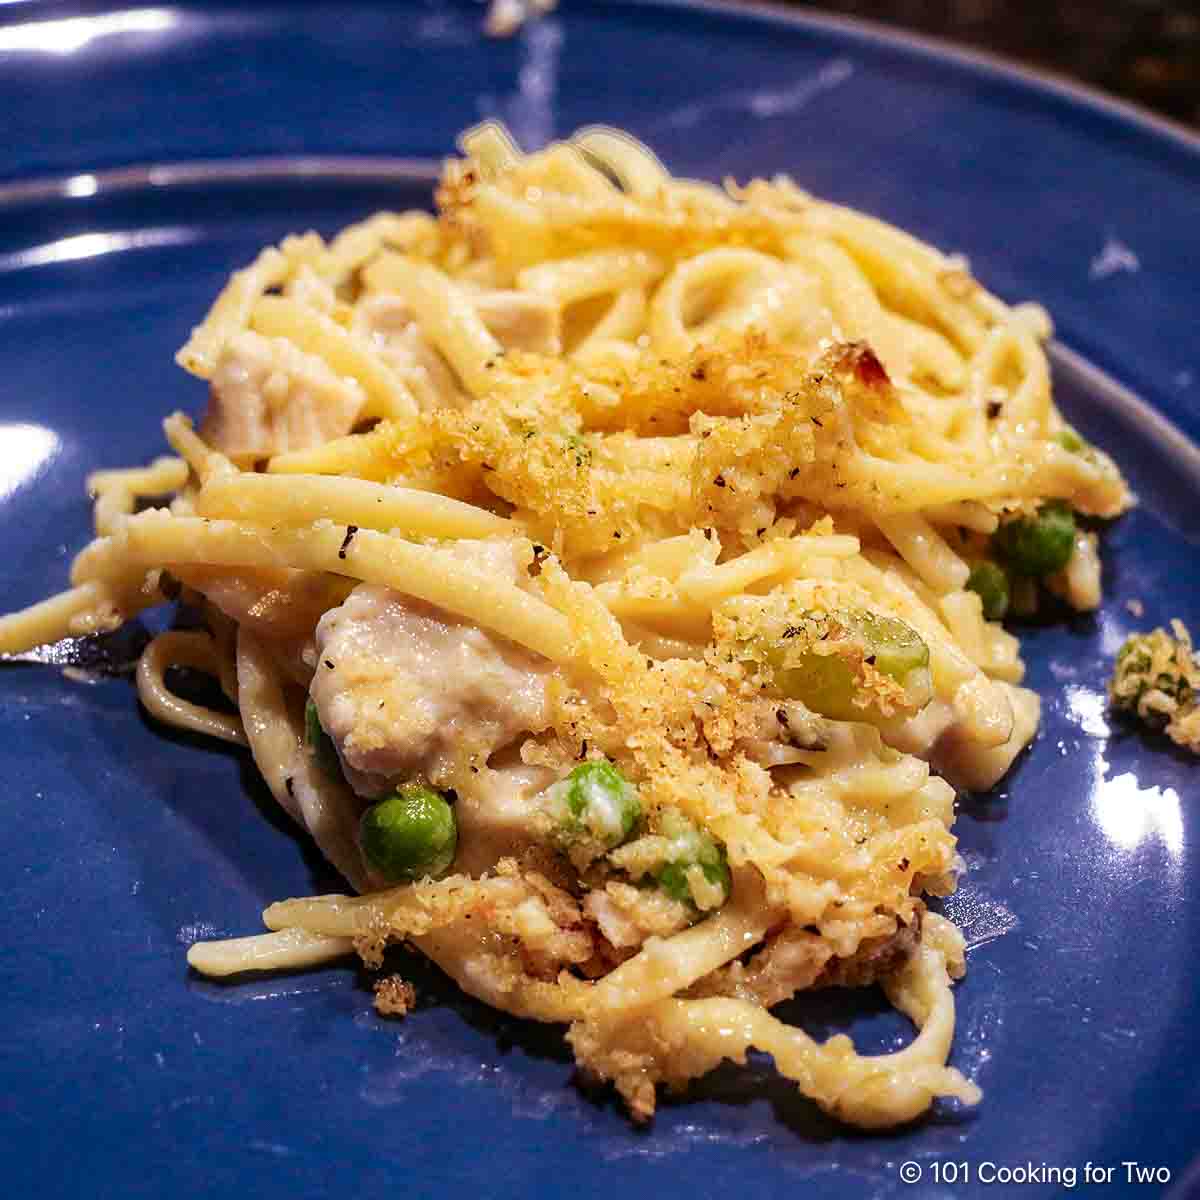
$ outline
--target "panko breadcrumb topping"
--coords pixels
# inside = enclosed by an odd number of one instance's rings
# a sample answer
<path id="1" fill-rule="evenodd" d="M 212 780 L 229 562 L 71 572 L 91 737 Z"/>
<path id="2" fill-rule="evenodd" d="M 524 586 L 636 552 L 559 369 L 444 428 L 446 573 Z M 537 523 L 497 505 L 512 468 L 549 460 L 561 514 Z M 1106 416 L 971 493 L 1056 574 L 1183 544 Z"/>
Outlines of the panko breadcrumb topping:
<path id="1" fill-rule="evenodd" d="M 1118 653 L 1113 676 L 1109 684 L 1109 696 L 1114 707 L 1131 713 L 1150 728 L 1164 732 L 1178 745 L 1200 755 L 1200 666 L 1187 627 L 1179 619 L 1172 619 L 1170 633 L 1160 627 L 1148 633 L 1130 635 Z"/>
<path id="2" fill-rule="evenodd" d="M 535 583 L 571 620 L 573 633 L 600 682 L 594 697 L 583 691 L 567 691 L 560 699 L 553 719 L 564 762 L 574 761 L 583 745 L 609 756 L 638 786 L 642 802 L 649 810 L 676 809 L 722 841 L 732 868 L 754 865 L 766 880 L 768 904 L 789 908 L 796 925 L 818 927 L 841 957 L 853 954 L 865 938 L 892 935 L 900 923 L 911 924 L 919 901 L 909 890 L 916 875 L 943 875 L 953 864 L 955 840 L 937 815 L 894 829 L 885 819 L 863 816 L 862 833 L 848 823 L 831 821 L 823 836 L 827 854 L 844 858 L 854 877 L 842 888 L 829 877 L 821 854 L 814 858 L 812 875 L 797 868 L 796 842 L 812 835 L 813 814 L 807 803 L 746 754 L 743 740 L 761 728 L 765 695 L 759 671 L 731 655 L 712 653 L 704 660 L 648 660 L 625 641 L 618 625 L 587 585 L 572 582 L 555 559 L 548 559 Z M 873 731 L 860 726 L 853 736 L 870 738 L 879 757 L 897 759 Z M 841 754 L 858 751 L 832 745 L 811 753 L 816 761 L 836 762 Z M 778 721 L 778 700 L 772 700 L 769 719 Z M 927 779 L 925 764 L 914 769 Z"/>
<path id="3" fill-rule="evenodd" d="M 376 981 L 374 988 L 375 996 L 374 1003 L 376 1011 L 382 1015 L 397 1017 L 405 1017 L 416 1005 L 416 992 L 412 984 L 405 981 L 398 975 L 390 975 Z"/>

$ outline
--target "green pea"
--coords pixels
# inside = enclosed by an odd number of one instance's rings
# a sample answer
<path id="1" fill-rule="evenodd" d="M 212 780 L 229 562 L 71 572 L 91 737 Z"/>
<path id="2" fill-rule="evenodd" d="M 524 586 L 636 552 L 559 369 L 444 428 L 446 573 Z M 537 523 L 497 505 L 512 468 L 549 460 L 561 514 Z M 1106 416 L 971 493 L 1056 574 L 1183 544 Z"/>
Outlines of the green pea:
<path id="1" fill-rule="evenodd" d="M 981 597 L 984 617 L 991 621 L 1001 621 L 1008 611 L 1010 595 L 1008 577 L 1004 570 L 994 562 L 984 560 L 978 562 L 973 566 L 966 584 L 967 589 L 976 593 Z"/>
<path id="2" fill-rule="evenodd" d="M 547 800 L 563 839 L 568 842 L 594 841 L 608 851 L 626 841 L 636 828 L 641 815 L 641 807 L 636 790 L 615 765 L 608 761 L 594 760 L 577 765 L 567 777 L 548 789 Z"/>
<path id="3" fill-rule="evenodd" d="M 1050 501 L 1040 507 L 1036 516 L 1019 518 L 1002 525 L 992 537 L 992 547 L 1014 573 L 1025 576 L 1042 577 L 1055 573 L 1066 566 L 1074 550 L 1076 528 L 1074 514 L 1069 505 L 1061 501 Z"/>
<path id="4" fill-rule="evenodd" d="M 342 779 L 341 764 L 335 745 L 322 726 L 316 704 L 309 697 L 305 710 L 305 739 L 319 767 L 330 777 L 336 779 Z"/>
<path id="5" fill-rule="evenodd" d="M 838 654 L 789 653 L 787 631 L 783 637 L 767 649 L 765 658 L 775 669 L 775 682 L 784 695 L 799 700 L 816 713 L 838 720 L 866 720 L 866 710 L 853 702 L 860 688 L 854 668 Z M 915 630 L 899 619 L 867 612 L 838 612 L 835 618 L 851 635 L 861 639 L 867 661 L 905 688 L 911 702 L 919 706 L 927 702 L 931 694 L 928 647 Z"/>
<path id="6" fill-rule="evenodd" d="M 874 657 L 876 668 L 903 685 L 911 673 L 928 667 L 930 657 L 928 647 L 921 637 L 905 622 L 893 617 L 867 612 L 857 615 L 857 625 L 866 642 L 869 654 Z"/>
<path id="7" fill-rule="evenodd" d="M 862 719 L 865 711 L 852 703 L 858 690 L 853 670 L 843 659 L 835 655 L 822 656 L 812 653 L 806 653 L 797 659 L 792 666 L 775 669 L 775 683 L 786 697 L 799 700 L 814 712 L 835 719 L 845 720 Z"/>
<path id="8" fill-rule="evenodd" d="M 360 823 L 360 843 L 366 859 L 387 880 L 395 882 L 439 875 L 447 869 L 453 860 L 457 844 L 457 830 L 454 812 L 444 796 L 428 787 L 413 784 L 403 786 L 368 809 Z"/>
<path id="9" fill-rule="evenodd" d="M 1088 444 L 1071 426 L 1066 426 L 1055 435 L 1054 440 L 1067 451 L 1076 454 L 1081 454 L 1088 448 Z"/>
<path id="10" fill-rule="evenodd" d="M 724 847 L 709 834 L 701 830 L 677 810 L 665 809 L 660 812 L 658 835 L 668 840 L 666 859 L 653 873 L 658 885 L 673 899 L 695 906 L 688 879 L 688 871 L 695 866 L 699 866 L 707 883 L 720 887 L 722 896 L 720 904 L 725 904 L 731 891 L 731 875 Z"/>

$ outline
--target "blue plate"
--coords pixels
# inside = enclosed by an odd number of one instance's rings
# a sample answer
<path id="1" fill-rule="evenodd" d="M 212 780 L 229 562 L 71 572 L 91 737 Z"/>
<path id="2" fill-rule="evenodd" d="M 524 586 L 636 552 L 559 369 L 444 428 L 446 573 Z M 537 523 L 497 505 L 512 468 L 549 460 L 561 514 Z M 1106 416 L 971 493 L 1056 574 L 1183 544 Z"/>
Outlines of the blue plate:
<path id="1" fill-rule="evenodd" d="M 963 800 L 957 831 L 971 871 L 949 907 L 972 943 L 953 1058 L 986 1092 L 972 1113 L 946 1107 L 900 1132 L 864 1137 L 825 1120 L 762 1062 L 721 1070 L 638 1132 L 607 1095 L 581 1092 L 557 1035 L 491 1014 L 414 964 L 423 1006 L 401 1025 L 375 1018 L 367 979 L 349 966 L 220 986 L 188 975 L 183 950 L 195 937 L 256 931 L 261 907 L 280 896 L 337 888 L 333 874 L 275 810 L 244 755 L 151 727 L 125 681 L 77 684 L 44 667 L 10 667 L 0 674 L 0 768 L 7 814 L 0 837 L 9 883 L 0 986 L 0 1151 L 8 1195 L 191 1197 L 228 1192 L 272 1200 L 338 1195 L 772 1197 L 810 1185 L 829 1197 L 1010 1194 L 1001 1170 L 1034 1168 L 1021 1196 L 1055 1195 L 1089 1163 L 1113 1171 L 1104 1196 L 1178 1189 L 1200 1137 L 1200 873 L 1196 762 L 1108 720 L 1102 685 L 1125 632 L 1179 615 L 1200 630 L 1196 450 L 1163 420 L 1200 435 L 1200 362 L 1195 335 L 1200 148 L 1192 138 L 1110 103 L 978 59 L 846 23 L 718 8 L 563 0 L 563 11 L 502 43 L 482 39 L 478 4 L 222 5 L 127 10 L 28 3 L 0 7 L 0 552 L 0 608 L 18 607 L 64 585 L 69 557 L 89 535 L 85 472 L 153 457 L 166 411 L 201 407 L 203 392 L 170 359 L 229 271 L 288 230 L 330 231 L 376 208 L 428 204 L 429 170 L 411 161 L 446 154 L 457 131 L 486 115 L 500 116 L 530 145 L 594 121 L 629 127 L 679 171 L 712 178 L 789 171 L 814 192 L 872 211 L 970 259 L 979 277 L 1009 299 L 1040 298 L 1057 320 L 1056 386 L 1068 417 L 1121 460 L 1143 502 L 1106 535 L 1106 606 L 1064 626 L 1023 630 L 1031 680 L 1046 700 L 1043 733 L 997 794 Z M 905 1026 L 870 994 L 795 1005 L 791 1015 L 815 1033 L 851 1025 L 868 1049 L 897 1045 Z M 1135 1187 L 1124 1161 L 1155 1172 L 1156 1184 Z M 902 1163 L 917 1164 L 919 1186 L 902 1182 Z"/>

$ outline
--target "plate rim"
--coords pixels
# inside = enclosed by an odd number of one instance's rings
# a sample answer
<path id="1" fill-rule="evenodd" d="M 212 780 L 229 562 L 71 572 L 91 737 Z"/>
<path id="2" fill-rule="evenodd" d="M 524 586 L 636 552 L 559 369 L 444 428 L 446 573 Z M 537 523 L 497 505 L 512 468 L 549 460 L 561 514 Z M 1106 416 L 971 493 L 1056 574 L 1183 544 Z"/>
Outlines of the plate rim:
<path id="1" fill-rule="evenodd" d="M 98 194 L 111 195 L 148 189 L 228 184 L 234 186 L 263 182 L 338 179 L 368 181 L 372 179 L 399 180 L 425 184 L 436 180 L 441 165 L 435 160 L 412 156 L 300 154 L 280 154 L 133 163 L 121 166 L 42 174 L 0 182 L 0 210 L 61 200 L 90 199 Z"/>
<path id="2" fill-rule="evenodd" d="M 1149 139 L 1200 159 L 1200 129 L 1050 68 L 1030 65 L 1003 53 L 972 46 L 947 37 L 904 29 L 874 19 L 818 10 L 791 8 L 780 0 L 599 0 L 598 7 L 627 10 L 706 13 L 744 24 L 778 25 L 856 39 L 991 78 L 1059 102 L 1069 109 L 1098 113 Z M 438 169 L 437 160 L 403 155 L 292 153 L 127 163 L 91 169 L 83 159 L 69 172 L 18 171 L 0 182 L 0 210 L 21 203 L 75 197 L 69 189 L 70 181 L 89 176 L 108 192 L 156 185 L 160 176 L 169 184 L 229 179 L 252 170 L 265 179 L 276 175 L 297 178 L 330 166 L 362 177 L 396 171 L 397 176 L 417 180 Z M 0 0 L 0 28 L 54 19 L 23 11 L 23 4 L 13 4 L 13 21 L 4 20 L 6 4 Z M 123 7 L 113 0 L 98 11 Z M 535 21 L 555 20 L 554 10 Z"/>
<path id="3" fill-rule="evenodd" d="M 1137 102 L 1116 95 L 1051 68 L 1030 65 L 1003 53 L 972 46 L 948 37 L 903 29 L 869 18 L 788 6 L 780 0 L 609 0 L 614 8 L 692 10 L 730 18 L 811 29 L 894 46 L 924 58 L 939 60 L 1048 95 L 1073 107 L 1095 110 L 1135 128 L 1140 133 L 1162 137 L 1184 150 L 1200 156 L 1200 132 L 1182 121 L 1158 113 Z"/>

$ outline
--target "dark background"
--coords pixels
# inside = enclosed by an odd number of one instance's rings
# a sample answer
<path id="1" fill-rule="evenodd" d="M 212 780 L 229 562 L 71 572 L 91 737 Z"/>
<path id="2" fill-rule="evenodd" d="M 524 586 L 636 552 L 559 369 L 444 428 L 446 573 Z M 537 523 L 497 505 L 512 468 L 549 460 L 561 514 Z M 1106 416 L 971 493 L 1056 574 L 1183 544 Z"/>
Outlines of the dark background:
<path id="1" fill-rule="evenodd" d="M 932 34 L 1007 56 L 1022 63 L 1078 79 L 1196 128 L 1200 127 L 1200 0 L 893 0 L 828 0 L 820 4 L 795 3 L 795 7 L 866 18 L 920 33 Z"/>

